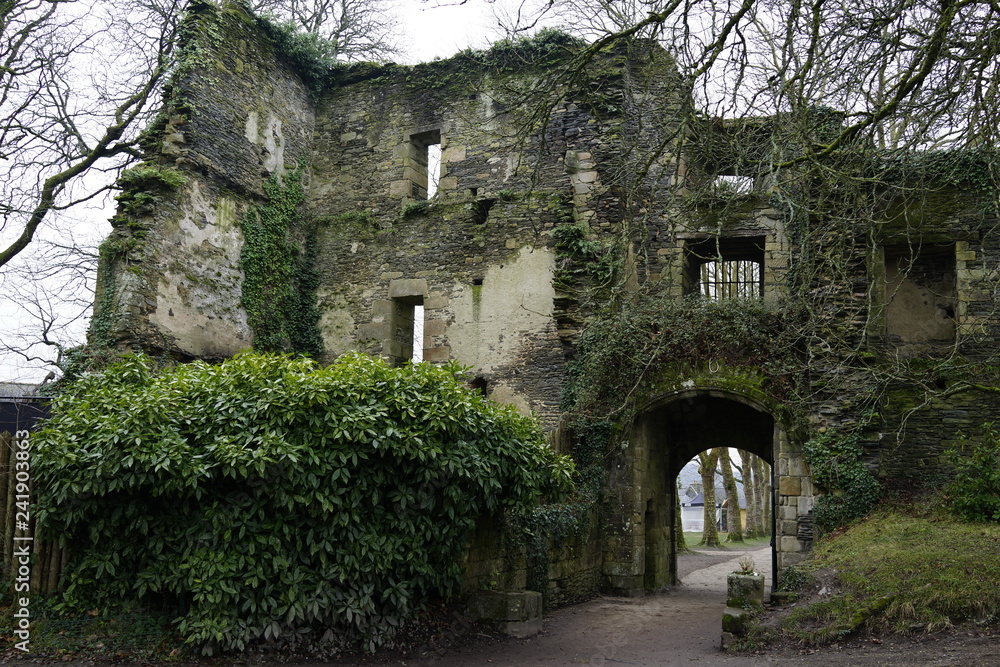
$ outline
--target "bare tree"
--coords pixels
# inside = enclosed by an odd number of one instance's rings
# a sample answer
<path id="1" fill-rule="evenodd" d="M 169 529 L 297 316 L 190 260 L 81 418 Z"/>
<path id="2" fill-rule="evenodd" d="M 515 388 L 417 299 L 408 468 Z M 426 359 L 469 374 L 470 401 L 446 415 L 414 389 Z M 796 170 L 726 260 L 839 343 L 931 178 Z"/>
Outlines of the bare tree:
<path id="1" fill-rule="evenodd" d="M 38 381 L 46 370 L 50 377 L 61 373 L 70 349 L 83 343 L 93 300 L 97 249 L 102 227 L 109 216 L 113 184 L 119 171 L 141 158 L 138 144 L 141 131 L 158 108 L 160 84 L 170 65 L 174 38 L 185 0 L 0 0 L 0 268 L 0 309 L 4 319 L 0 350 L 5 374 Z"/>
<path id="2" fill-rule="evenodd" d="M 754 454 L 752 464 L 754 475 L 756 507 L 755 512 L 758 518 L 761 534 L 769 534 L 771 530 L 772 495 L 770 466 L 762 459 Z"/>
<path id="3" fill-rule="evenodd" d="M 683 528 L 682 508 L 681 499 L 681 483 L 679 478 L 677 481 L 677 489 L 674 495 L 674 511 L 673 534 L 675 538 L 675 545 L 676 553 L 681 554 L 688 553 L 692 550 L 687 546 Z"/>
<path id="4" fill-rule="evenodd" d="M 5 313 L 3 331 L 0 337 L 0 357 L 26 374 L 25 379 L 41 379 L 41 373 L 48 371 L 47 379 L 61 375 L 72 351 L 84 341 L 94 298 L 94 284 L 98 254 L 96 236 L 80 233 L 70 225 L 56 224 L 52 230 L 52 239 L 40 238 L 33 242 L 32 252 L 23 254 L 9 264 L 0 279 L 0 309 Z M 74 215 L 72 219 L 85 231 L 94 225 Z"/>
<path id="5" fill-rule="evenodd" d="M 726 542 L 743 542 L 744 538 L 738 491 L 733 471 L 729 448 L 716 448 L 717 454 L 720 464 L 721 473 L 726 494 L 728 508 L 726 525 L 727 535 Z"/>
<path id="6" fill-rule="evenodd" d="M 337 59 L 351 62 L 366 61 L 384 61 L 402 53 L 396 42 L 399 31 L 398 19 L 393 15 L 391 3 L 386 0 L 251 0 L 250 6 L 256 12 L 294 23 L 298 27 L 327 41 L 331 56 Z"/>
<path id="7" fill-rule="evenodd" d="M 174 17 L 175 1 L 114 3 L 104 0 L 88 3 L 65 0 L 1 0 L 0 7 L 0 151 L 5 176 L 0 181 L 0 268 L 26 249 L 50 218 L 109 189 L 112 178 L 100 175 L 116 171 L 137 157 L 136 141 L 155 104 L 157 88 L 166 70 L 172 43 L 173 21 L 163 21 L 164 12 Z"/>
<path id="8" fill-rule="evenodd" d="M 746 516 L 745 537 L 751 539 L 761 536 L 762 531 L 758 514 L 755 487 L 753 476 L 753 463 L 754 455 L 743 450 L 739 450 L 741 464 L 738 468 L 746 500 Z"/>
<path id="9" fill-rule="evenodd" d="M 973 146 L 996 143 L 1000 116 L 998 73 L 1000 46 L 992 37 L 1000 27 L 1000 5 L 989 0 L 886 0 L 848 0 L 836 3 L 776 2 L 772 0 L 719 1 L 711 0 L 524 0 L 507 12 L 509 33 L 532 29 L 541 24 L 555 25 L 594 42 L 578 58 L 581 67 L 602 49 L 618 41 L 649 37 L 660 40 L 675 58 L 679 70 L 705 112 L 715 116 L 803 112 L 821 105 L 844 111 L 846 123 L 821 142 L 804 143 L 805 155 L 795 155 L 796 160 L 830 153 L 864 138 L 881 147 Z M 571 80 L 577 72 L 572 65 L 562 74 Z"/>

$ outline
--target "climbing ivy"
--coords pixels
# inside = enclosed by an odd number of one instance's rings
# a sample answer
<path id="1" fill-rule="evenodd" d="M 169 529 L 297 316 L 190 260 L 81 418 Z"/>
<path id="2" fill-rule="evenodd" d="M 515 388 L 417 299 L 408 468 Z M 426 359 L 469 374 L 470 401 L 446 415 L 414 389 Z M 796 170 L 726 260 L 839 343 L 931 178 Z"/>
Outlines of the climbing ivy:
<path id="1" fill-rule="evenodd" d="M 960 150 L 898 151 L 878 153 L 871 158 L 874 168 L 881 172 L 882 178 L 937 187 L 945 186 L 970 191 L 978 195 L 982 210 L 987 213 L 996 213 L 1000 204 L 998 200 L 997 178 L 1000 173 L 1000 152 L 990 146 Z"/>
<path id="2" fill-rule="evenodd" d="M 576 359 L 570 363 L 570 376 L 563 393 L 563 409 L 576 415 L 601 417 L 626 412 L 631 400 L 656 379 L 656 372 L 665 364 L 680 362 L 692 365 L 711 362 L 765 371 L 769 377 L 764 388 L 777 400 L 787 400 L 796 390 L 797 372 L 802 366 L 797 349 L 797 334 L 792 313 L 768 311 L 760 303 L 742 300 L 711 301 L 698 297 L 675 299 L 665 295 L 650 295 L 625 302 L 616 312 L 591 320 L 580 336 Z"/>
<path id="3" fill-rule="evenodd" d="M 282 183 L 273 175 L 264 185 L 266 201 L 249 209 L 239 222 L 245 236 L 240 261 L 244 275 L 242 299 L 254 337 L 254 348 L 259 351 L 276 352 L 288 350 L 315 356 L 322 352 L 322 338 L 318 330 L 318 322 L 321 314 L 316 303 L 316 291 L 319 285 L 319 276 L 315 269 L 316 247 L 314 224 L 307 227 L 304 252 L 292 239 L 293 232 L 303 227 L 298 209 L 304 198 L 301 180 L 302 164 L 285 175 Z"/>
<path id="4" fill-rule="evenodd" d="M 556 29 L 544 28 L 532 35 L 513 39 L 498 40 L 487 50 L 478 50 L 468 49 L 459 53 L 456 57 L 473 61 L 479 65 L 484 64 L 501 71 L 521 72 L 527 67 L 544 68 L 562 64 L 570 53 L 586 45 L 586 41 Z"/>
<path id="5" fill-rule="evenodd" d="M 813 513 L 814 522 L 822 529 L 829 530 L 863 517 L 869 513 L 881 496 L 881 485 L 863 461 L 862 426 L 857 426 L 851 429 L 844 429 L 822 433 L 803 444 L 803 454 L 810 468 L 813 481 L 826 492 L 816 500 Z"/>
<path id="6" fill-rule="evenodd" d="M 616 275 L 620 261 L 608 244 L 588 238 L 586 230 L 581 224 L 562 224 L 553 228 L 552 235 L 558 256 L 562 260 L 557 280 L 564 285 L 575 277 L 588 276 L 594 279 L 600 284 L 606 284 Z"/>

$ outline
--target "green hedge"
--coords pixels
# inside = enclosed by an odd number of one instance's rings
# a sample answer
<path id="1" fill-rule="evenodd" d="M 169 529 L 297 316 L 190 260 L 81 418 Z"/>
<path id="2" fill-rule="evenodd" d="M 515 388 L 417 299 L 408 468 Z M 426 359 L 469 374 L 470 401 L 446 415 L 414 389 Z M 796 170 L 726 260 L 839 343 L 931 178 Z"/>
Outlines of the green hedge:
<path id="1" fill-rule="evenodd" d="M 461 572 L 455 562 L 477 517 L 485 512 L 526 511 L 543 497 L 558 500 L 570 489 L 571 463 L 552 453 L 535 421 L 483 399 L 462 385 L 459 366 L 419 364 L 398 368 L 355 353 L 324 369 L 309 360 L 247 353 L 216 366 L 197 362 L 158 372 L 149 358 L 131 357 L 99 374 L 84 376 L 55 401 L 53 418 L 35 440 L 33 468 L 38 492 L 39 537 L 69 542 L 73 556 L 65 596 L 66 606 L 107 607 L 133 600 L 168 602 L 183 610 L 177 627 L 187 640 L 206 649 L 241 648 L 254 638 L 286 637 L 318 628 L 341 640 L 360 640 L 373 648 L 383 641 L 430 596 L 454 592 Z"/>

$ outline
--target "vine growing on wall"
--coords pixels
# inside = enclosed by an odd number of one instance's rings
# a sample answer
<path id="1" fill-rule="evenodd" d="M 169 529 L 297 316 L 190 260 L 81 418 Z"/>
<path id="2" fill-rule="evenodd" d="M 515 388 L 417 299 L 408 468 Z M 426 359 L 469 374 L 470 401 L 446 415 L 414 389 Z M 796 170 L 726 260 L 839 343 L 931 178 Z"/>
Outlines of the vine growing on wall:
<path id="1" fill-rule="evenodd" d="M 254 336 L 254 349 L 267 352 L 292 351 L 313 356 L 322 353 L 323 343 L 317 326 L 321 314 L 315 299 L 320 279 L 315 267 L 317 248 L 313 226 L 303 224 L 298 210 L 304 199 L 301 180 L 302 164 L 287 173 L 281 183 L 274 175 L 264 185 L 265 201 L 249 209 L 239 221 L 245 237 L 239 264 L 244 273 L 241 300 Z M 304 247 L 300 247 L 293 237 L 296 232 L 305 234 Z"/>
<path id="2" fill-rule="evenodd" d="M 810 468 L 812 478 L 825 493 L 816 500 L 813 512 L 814 521 L 822 530 L 830 530 L 863 517 L 871 511 L 881 496 L 881 485 L 863 460 L 862 425 L 854 428 L 822 433 L 804 443 L 803 448 L 804 457 Z"/>

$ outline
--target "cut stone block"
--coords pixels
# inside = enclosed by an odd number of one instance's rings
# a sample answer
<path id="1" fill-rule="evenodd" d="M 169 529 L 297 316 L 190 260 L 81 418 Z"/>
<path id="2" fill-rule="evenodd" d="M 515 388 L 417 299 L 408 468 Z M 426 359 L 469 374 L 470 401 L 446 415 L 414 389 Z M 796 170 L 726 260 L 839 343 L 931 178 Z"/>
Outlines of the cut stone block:
<path id="1" fill-rule="evenodd" d="M 761 607 L 763 603 L 765 581 L 762 575 L 732 573 L 727 576 L 727 605 L 731 607 L 747 608 L 752 607 Z"/>
<path id="2" fill-rule="evenodd" d="M 746 630 L 747 624 L 749 620 L 749 613 L 743 609 L 732 607 L 727 607 L 724 611 L 722 619 L 722 624 L 723 636 L 727 633 L 735 637 L 743 636 Z"/>
<path id="3" fill-rule="evenodd" d="M 471 595 L 467 603 L 468 613 L 475 621 L 491 625 L 508 635 L 518 638 L 530 637 L 539 633 L 542 628 L 542 594 L 534 591 L 483 591 Z"/>

